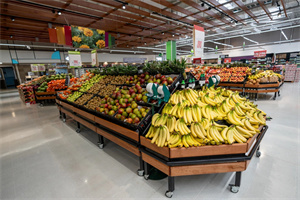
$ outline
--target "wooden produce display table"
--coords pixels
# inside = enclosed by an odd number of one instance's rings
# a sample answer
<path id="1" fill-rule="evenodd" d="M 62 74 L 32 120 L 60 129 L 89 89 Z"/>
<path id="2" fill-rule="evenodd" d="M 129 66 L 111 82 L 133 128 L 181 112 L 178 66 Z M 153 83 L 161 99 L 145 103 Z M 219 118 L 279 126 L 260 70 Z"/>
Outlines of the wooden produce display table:
<path id="1" fill-rule="evenodd" d="M 261 93 L 269 93 L 274 92 L 275 94 L 273 98 L 273 100 L 275 100 L 278 94 L 279 97 L 280 95 L 280 88 L 283 84 L 283 82 L 278 82 L 280 83 L 261 84 L 257 85 L 250 84 L 246 84 L 240 83 L 242 84 L 234 83 L 219 83 L 218 87 L 219 86 L 224 87 L 233 91 L 235 91 L 242 92 L 243 94 L 247 93 L 256 95 L 255 96 L 255 100 L 257 100 L 258 94 Z"/>
<path id="2" fill-rule="evenodd" d="M 80 133 L 82 124 L 98 134 L 98 145 L 101 150 L 104 146 L 104 137 L 131 152 L 139 157 L 140 165 L 138 171 L 137 170 L 139 176 L 143 176 L 147 180 L 149 177 L 150 165 L 156 168 L 168 176 L 168 189 L 165 194 L 168 198 L 172 197 L 175 187 L 175 177 L 180 176 L 206 174 L 217 173 L 236 172 L 235 184 L 230 186 L 230 190 L 235 193 L 239 190 L 241 179 L 241 172 L 246 170 L 255 152 L 257 157 L 260 157 L 259 146 L 261 141 L 268 127 L 264 125 L 260 127 L 261 133 L 256 135 L 248 140 L 247 143 L 228 145 L 191 147 L 192 148 L 176 148 L 158 147 L 155 145 L 151 144 L 150 140 L 136 132 L 113 123 L 107 120 L 94 115 L 81 109 L 74 105 L 56 99 L 56 103 L 60 114 L 60 117 L 65 123 L 66 119 L 66 115 L 68 116 L 77 122 L 77 127 L 76 132 Z"/>
<path id="3" fill-rule="evenodd" d="M 143 138 L 141 137 L 141 152 L 142 159 L 145 163 L 145 179 L 147 180 L 149 176 L 149 165 L 153 166 L 168 175 L 168 189 L 165 194 L 167 197 L 171 198 L 175 189 L 175 177 L 180 176 L 195 175 L 217 173 L 236 172 L 235 184 L 230 185 L 230 190 L 235 193 L 239 190 L 241 179 L 241 172 L 246 170 L 255 152 L 257 157 L 260 157 L 259 145 L 268 127 L 266 126 L 260 126 L 261 133 L 256 135 L 252 138 L 249 139 L 247 143 L 229 145 L 209 146 L 205 146 L 186 148 L 178 148 L 170 149 L 166 147 L 162 148 L 156 146 L 150 143 L 149 139 Z"/>
<path id="4" fill-rule="evenodd" d="M 255 100 L 257 100 L 258 94 L 261 93 L 270 93 L 274 92 L 274 95 L 273 100 L 275 100 L 278 94 L 279 97 L 280 95 L 280 89 L 283 84 L 283 82 L 278 82 L 280 83 L 261 84 L 257 85 L 245 84 L 244 89 L 244 93 L 256 94 L 255 95 Z"/>
<path id="5" fill-rule="evenodd" d="M 68 116 L 77 122 L 77 127 L 76 132 L 81 132 L 80 126 L 83 125 L 95 132 L 99 134 L 99 140 L 98 144 L 101 149 L 104 147 L 104 142 L 103 137 L 104 137 L 133 153 L 138 156 L 140 156 L 140 152 L 138 148 L 139 137 L 137 132 L 131 130 L 110 122 L 106 120 L 87 112 L 73 106 L 60 100 L 56 99 L 56 103 L 58 107 L 60 112 L 60 116 L 65 123 L 66 119 L 66 115 Z"/>

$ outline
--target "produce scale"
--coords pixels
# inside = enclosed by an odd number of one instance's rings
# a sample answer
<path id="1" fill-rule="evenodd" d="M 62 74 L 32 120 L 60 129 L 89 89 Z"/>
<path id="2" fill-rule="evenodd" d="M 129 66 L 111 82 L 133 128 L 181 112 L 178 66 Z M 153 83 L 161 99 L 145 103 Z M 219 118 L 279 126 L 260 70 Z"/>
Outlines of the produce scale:
<path id="1" fill-rule="evenodd" d="M 175 188 L 175 177 L 182 176 L 217 173 L 236 172 L 235 181 L 230 187 L 230 192 L 237 193 L 241 184 L 241 173 L 246 170 L 253 156 L 260 156 L 260 144 L 268 128 L 266 124 L 266 114 L 250 101 L 233 91 L 220 87 L 214 87 L 208 88 L 204 86 L 200 89 L 181 88 L 182 75 L 172 78 L 158 74 L 154 76 L 143 74 L 138 76 L 103 76 L 99 75 L 91 76 L 78 90 L 74 90 L 71 94 L 62 93 L 57 95 L 56 102 L 61 119 L 65 122 L 68 117 L 77 122 L 76 132 L 80 133 L 82 125 L 98 134 L 98 143 L 100 149 L 104 148 L 104 138 L 117 144 L 139 157 L 140 164 L 137 174 L 148 180 L 151 172 L 150 165 L 168 176 L 168 188 L 164 196 L 172 198 Z M 158 106 L 151 108 L 151 104 L 157 104 L 157 99 L 153 99 L 148 103 L 146 86 L 139 83 L 154 83 L 161 85 L 156 79 L 162 79 L 165 83 L 164 88 L 170 92 L 170 98 Z M 107 87 L 112 89 L 102 89 L 103 84 Z M 105 94 L 99 96 L 100 92 Z"/>

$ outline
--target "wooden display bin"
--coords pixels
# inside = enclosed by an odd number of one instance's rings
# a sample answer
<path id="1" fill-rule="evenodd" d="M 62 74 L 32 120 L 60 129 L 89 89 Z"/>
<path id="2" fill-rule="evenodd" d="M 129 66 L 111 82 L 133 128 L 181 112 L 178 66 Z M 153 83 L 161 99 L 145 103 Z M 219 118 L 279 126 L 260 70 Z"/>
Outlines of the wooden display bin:
<path id="1" fill-rule="evenodd" d="M 245 161 L 237 162 L 219 163 L 211 164 L 189 165 L 177 166 L 169 166 L 159 161 L 143 152 L 142 153 L 142 159 L 147 163 L 158 169 L 167 175 L 172 177 L 179 176 L 195 175 L 206 174 L 220 173 L 233 172 L 240 171 L 238 172 L 244 171 L 246 170 L 249 163 L 249 162 Z"/>
<path id="2" fill-rule="evenodd" d="M 226 144 L 218 145 L 208 145 L 204 146 L 194 147 L 184 148 L 186 147 L 178 148 L 159 147 L 155 144 L 152 144 L 150 139 L 146 138 L 142 136 L 140 137 L 141 145 L 154 151 L 168 158 L 176 158 L 193 157 L 210 156 L 221 155 L 240 154 L 244 154 L 248 152 L 258 135 L 259 134 L 256 134 L 245 143 L 235 143 L 231 145 Z"/>
<path id="3" fill-rule="evenodd" d="M 186 147 L 178 148 L 159 147 L 155 144 L 152 144 L 150 139 L 143 137 L 145 136 L 140 136 L 140 139 L 141 145 L 146 147 L 147 148 L 168 158 L 180 158 L 195 157 L 208 156 L 225 155 L 240 154 L 244 154 L 248 152 L 252 146 L 259 134 L 255 134 L 253 137 L 248 139 L 246 143 L 235 143 L 231 145 L 226 144 L 218 145 L 208 145 L 204 146 L 194 147 L 184 148 Z M 258 130 L 262 130 L 263 126 L 260 126 Z"/>

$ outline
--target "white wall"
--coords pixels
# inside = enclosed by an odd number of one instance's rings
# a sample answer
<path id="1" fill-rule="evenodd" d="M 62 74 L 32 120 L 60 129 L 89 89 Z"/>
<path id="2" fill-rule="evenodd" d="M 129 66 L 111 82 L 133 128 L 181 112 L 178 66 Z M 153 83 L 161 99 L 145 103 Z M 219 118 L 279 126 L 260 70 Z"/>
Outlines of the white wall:
<path id="1" fill-rule="evenodd" d="M 289 43 L 272 45 L 268 45 L 259 47 L 247 48 L 246 48 L 244 52 L 242 49 L 238 49 L 228 50 L 219 51 L 218 54 L 215 54 L 215 52 L 204 53 L 204 59 L 211 59 L 218 58 L 220 54 L 228 54 L 230 58 L 231 57 L 248 56 L 252 56 L 254 55 L 254 51 L 265 50 L 267 50 L 267 53 L 276 53 L 295 52 L 300 52 L 300 42 L 295 42 L 293 43 Z"/>
<path id="2" fill-rule="evenodd" d="M 42 51 L 22 50 L 17 50 L 16 53 L 14 49 L 9 52 L 9 50 L 0 50 L 0 61 L 4 64 L 11 64 L 11 58 L 17 60 L 17 56 L 18 57 L 19 63 L 22 64 L 36 64 L 34 63 L 40 64 L 55 63 L 59 63 L 62 61 L 60 60 L 65 61 L 65 56 L 68 56 L 67 55 L 66 51 L 65 53 L 61 52 L 61 60 L 55 59 L 51 59 L 52 53 L 54 52 L 50 51 Z M 123 62 L 123 58 L 126 57 L 147 58 L 148 61 L 155 60 L 155 55 L 133 54 L 118 54 L 102 53 L 98 53 L 98 58 L 99 62 Z M 81 52 L 81 54 L 82 62 L 87 63 L 91 62 L 91 54 L 87 52 Z"/>

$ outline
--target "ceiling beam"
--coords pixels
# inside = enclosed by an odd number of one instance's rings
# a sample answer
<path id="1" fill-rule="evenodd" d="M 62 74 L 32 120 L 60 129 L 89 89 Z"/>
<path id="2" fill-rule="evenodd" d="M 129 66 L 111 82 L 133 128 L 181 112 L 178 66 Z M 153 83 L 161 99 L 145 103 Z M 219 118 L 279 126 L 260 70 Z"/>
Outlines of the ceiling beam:
<path id="1" fill-rule="evenodd" d="M 245 12 L 254 20 L 258 23 L 260 22 L 256 19 L 256 18 L 255 16 L 250 9 L 249 9 L 239 0 L 232 0 L 233 2 Z"/>
<path id="2" fill-rule="evenodd" d="M 243 22 L 243 18 L 242 20 L 238 15 L 233 13 L 232 10 L 228 9 L 224 6 L 226 4 L 224 3 L 225 4 L 220 4 L 218 1 L 214 0 L 208 0 L 208 2 L 209 2 L 213 5 L 221 10 L 227 14 L 231 17 L 238 21 L 239 22 L 245 25 L 247 25 Z"/>
<path id="3" fill-rule="evenodd" d="M 224 19 L 219 15 L 210 10 L 207 10 L 203 7 L 191 0 L 180 0 L 184 3 L 200 11 L 200 12 L 204 12 L 208 15 L 228 25 L 233 26 L 230 22 Z"/>
<path id="4" fill-rule="evenodd" d="M 283 9 L 286 17 L 288 17 L 287 14 L 284 0 L 280 0 L 282 4 Z"/>
<path id="5" fill-rule="evenodd" d="M 271 16 L 271 14 L 268 8 L 265 6 L 264 1 L 260 0 L 257 0 L 257 1 L 259 4 L 263 9 L 270 19 L 273 20 Z"/>

